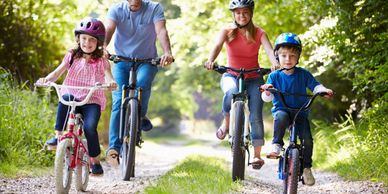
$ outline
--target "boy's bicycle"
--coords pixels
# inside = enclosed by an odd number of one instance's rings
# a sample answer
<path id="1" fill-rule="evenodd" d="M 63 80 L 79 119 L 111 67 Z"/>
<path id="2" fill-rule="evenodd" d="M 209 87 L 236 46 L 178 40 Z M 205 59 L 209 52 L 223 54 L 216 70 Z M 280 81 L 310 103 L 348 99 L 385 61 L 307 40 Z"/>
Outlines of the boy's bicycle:
<path id="1" fill-rule="evenodd" d="M 244 77 L 246 73 L 250 73 L 255 72 L 263 76 L 270 73 L 272 70 L 265 68 L 243 69 L 244 68 L 239 69 L 230 67 L 222 66 L 214 66 L 213 70 L 221 74 L 225 73 L 228 70 L 238 73 L 240 75 L 237 77 L 238 83 L 238 93 L 233 94 L 232 107 L 230 111 L 230 119 L 229 142 L 231 144 L 233 157 L 232 166 L 232 177 L 233 181 L 240 180 L 244 180 L 245 172 L 245 167 L 246 151 L 248 154 L 248 165 L 252 164 L 249 160 L 250 156 L 249 149 L 250 141 L 251 143 L 249 120 L 249 110 L 248 106 L 249 98 L 245 85 Z"/>
<path id="2" fill-rule="evenodd" d="M 313 95 L 295 94 L 288 93 L 280 91 L 274 88 L 265 89 L 273 94 L 277 94 L 280 98 L 281 103 L 288 109 L 296 112 L 291 124 L 288 128 L 289 132 L 289 145 L 284 149 L 282 149 L 282 154 L 272 159 L 279 159 L 278 172 L 278 178 L 283 181 L 283 194 L 296 194 L 297 192 L 298 182 L 301 181 L 304 185 L 303 174 L 303 170 L 304 168 L 303 163 L 304 159 L 303 155 L 304 147 L 304 142 L 302 139 L 300 143 L 297 140 L 297 131 L 295 123 L 298 116 L 300 112 L 308 110 L 317 96 L 324 96 L 329 94 L 325 92 L 319 92 Z M 288 106 L 285 100 L 285 95 L 304 96 L 309 98 L 302 107 L 297 108 Z M 266 156 L 270 158 L 272 157 Z"/>
<path id="3" fill-rule="evenodd" d="M 120 118 L 119 139 L 122 144 L 122 148 L 120 156 L 121 158 L 120 164 L 122 173 L 122 180 L 130 180 L 130 177 L 134 177 L 135 165 L 135 150 L 136 146 L 141 147 L 141 145 L 144 141 L 142 139 L 142 132 L 140 128 L 141 124 L 140 122 L 142 93 L 142 88 L 137 86 L 137 70 L 139 65 L 143 63 L 154 65 L 158 65 L 160 62 L 160 58 L 154 59 L 146 59 L 128 58 L 115 55 L 110 55 L 109 59 L 115 63 L 122 62 L 131 62 L 132 64 L 129 75 L 129 85 L 122 85 L 122 102 L 120 112 Z"/>
<path id="4" fill-rule="evenodd" d="M 73 171 L 75 171 L 75 182 L 77 191 L 85 191 L 87 187 L 89 179 L 89 168 L 90 164 L 87 143 L 82 139 L 83 133 L 83 122 L 82 115 L 76 112 L 76 107 L 79 106 L 85 105 L 96 90 L 109 88 L 109 85 L 101 84 L 97 84 L 92 87 L 84 87 L 60 85 L 53 82 L 49 82 L 46 84 L 34 84 L 38 87 L 54 87 L 56 91 L 59 101 L 63 104 L 71 107 L 68 117 L 67 128 L 67 132 L 60 137 L 55 158 L 55 177 L 56 193 L 68 193 L 71 185 Z M 64 88 L 80 90 L 90 90 L 85 98 L 85 99 L 79 102 L 74 99 L 64 99 L 61 95 L 60 89 L 64 89 Z"/>

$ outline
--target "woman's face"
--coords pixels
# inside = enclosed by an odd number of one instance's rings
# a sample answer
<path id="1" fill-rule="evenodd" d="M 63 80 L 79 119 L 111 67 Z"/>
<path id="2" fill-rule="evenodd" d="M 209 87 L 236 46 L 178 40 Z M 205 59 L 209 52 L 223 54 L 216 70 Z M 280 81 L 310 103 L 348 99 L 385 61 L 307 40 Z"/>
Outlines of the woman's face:
<path id="1" fill-rule="evenodd" d="M 249 8 L 236 8 L 233 12 L 234 17 L 236 22 L 240 25 L 243 26 L 249 23 L 250 19 L 251 21 L 252 14 Z"/>
<path id="2" fill-rule="evenodd" d="M 79 38 L 80 40 L 80 46 L 83 52 L 86 53 L 91 53 L 95 51 L 97 47 L 97 43 L 98 41 L 95 37 L 85 34 L 80 34 Z"/>

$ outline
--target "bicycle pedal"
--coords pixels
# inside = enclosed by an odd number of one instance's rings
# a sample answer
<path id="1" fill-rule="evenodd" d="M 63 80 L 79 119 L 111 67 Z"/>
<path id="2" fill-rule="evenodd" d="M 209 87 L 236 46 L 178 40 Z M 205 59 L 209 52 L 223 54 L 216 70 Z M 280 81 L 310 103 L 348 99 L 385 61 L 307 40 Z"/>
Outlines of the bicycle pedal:
<path id="1" fill-rule="evenodd" d="M 271 159 L 278 159 L 282 157 L 279 155 L 274 155 L 268 154 L 267 153 L 266 158 Z"/>

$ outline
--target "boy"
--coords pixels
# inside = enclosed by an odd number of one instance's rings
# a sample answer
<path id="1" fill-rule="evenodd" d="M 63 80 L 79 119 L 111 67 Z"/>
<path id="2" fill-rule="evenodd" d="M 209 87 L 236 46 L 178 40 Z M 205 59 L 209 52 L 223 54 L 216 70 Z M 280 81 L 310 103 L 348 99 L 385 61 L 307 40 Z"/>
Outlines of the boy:
<path id="1" fill-rule="evenodd" d="M 266 89 L 272 87 L 276 88 L 280 91 L 289 93 L 306 94 L 306 88 L 309 88 L 313 93 L 322 92 L 327 92 L 329 97 L 333 95 L 333 91 L 324 87 L 306 70 L 297 66 L 302 49 L 302 45 L 300 40 L 296 34 L 290 33 L 283 33 L 276 39 L 274 51 L 276 59 L 278 60 L 282 68 L 283 69 L 275 71 L 269 75 L 267 83 L 261 86 L 262 89 Z M 292 119 L 296 112 L 291 111 L 285 108 L 276 94 L 273 100 L 273 106 L 272 111 L 274 119 L 274 137 L 272 143 L 272 150 L 268 155 L 269 159 L 279 155 L 282 147 L 284 145 L 283 138 L 286 128 L 292 123 L 291 117 Z M 315 184 L 315 180 L 311 171 L 312 163 L 313 140 L 308 119 L 308 112 L 306 111 L 300 113 L 296 121 L 298 128 L 303 130 L 297 131 L 299 138 L 304 139 L 304 166 L 303 175 L 305 184 L 311 186 Z M 290 107 L 301 107 L 307 101 L 306 97 L 288 95 L 290 96 L 285 96 L 285 100 Z M 265 91 L 267 95 L 271 94 L 267 91 Z M 303 134 L 299 133 L 303 131 Z"/>

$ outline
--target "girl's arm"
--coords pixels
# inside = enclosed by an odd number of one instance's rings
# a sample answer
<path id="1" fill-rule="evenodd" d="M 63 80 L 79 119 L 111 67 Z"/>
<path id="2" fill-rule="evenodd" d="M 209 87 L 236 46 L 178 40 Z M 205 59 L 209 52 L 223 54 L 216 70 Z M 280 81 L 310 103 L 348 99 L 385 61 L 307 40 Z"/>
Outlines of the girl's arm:
<path id="1" fill-rule="evenodd" d="M 266 53 L 270 60 L 270 61 L 272 64 L 271 70 L 273 71 L 274 70 L 280 68 L 280 66 L 274 55 L 274 53 L 273 48 L 270 42 L 266 33 L 264 32 L 261 37 L 261 42 Z"/>
<path id="2" fill-rule="evenodd" d="M 114 79 L 112 74 L 111 71 L 110 63 L 108 62 L 107 62 L 108 64 L 104 71 L 105 79 L 105 83 L 111 84 L 110 85 L 111 89 L 115 90 L 117 88 L 117 84 Z"/>
<path id="3" fill-rule="evenodd" d="M 46 77 L 42 78 L 38 78 L 40 79 L 36 82 L 39 83 L 43 84 L 49 81 L 54 82 L 65 72 L 67 68 L 66 69 L 66 65 L 65 63 L 61 63 L 53 72 L 49 73 Z"/>
<path id="4" fill-rule="evenodd" d="M 226 39 L 228 31 L 227 29 L 222 29 L 220 33 L 219 34 L 218 39 L 217 39 L 214 47 L 211 52 L 207 62 L 205 64 L 206 68 L 210 70 L 211 69 L 213 69 L 215 59 L 216 59 L 222 49 L 224 43 Z"/>

